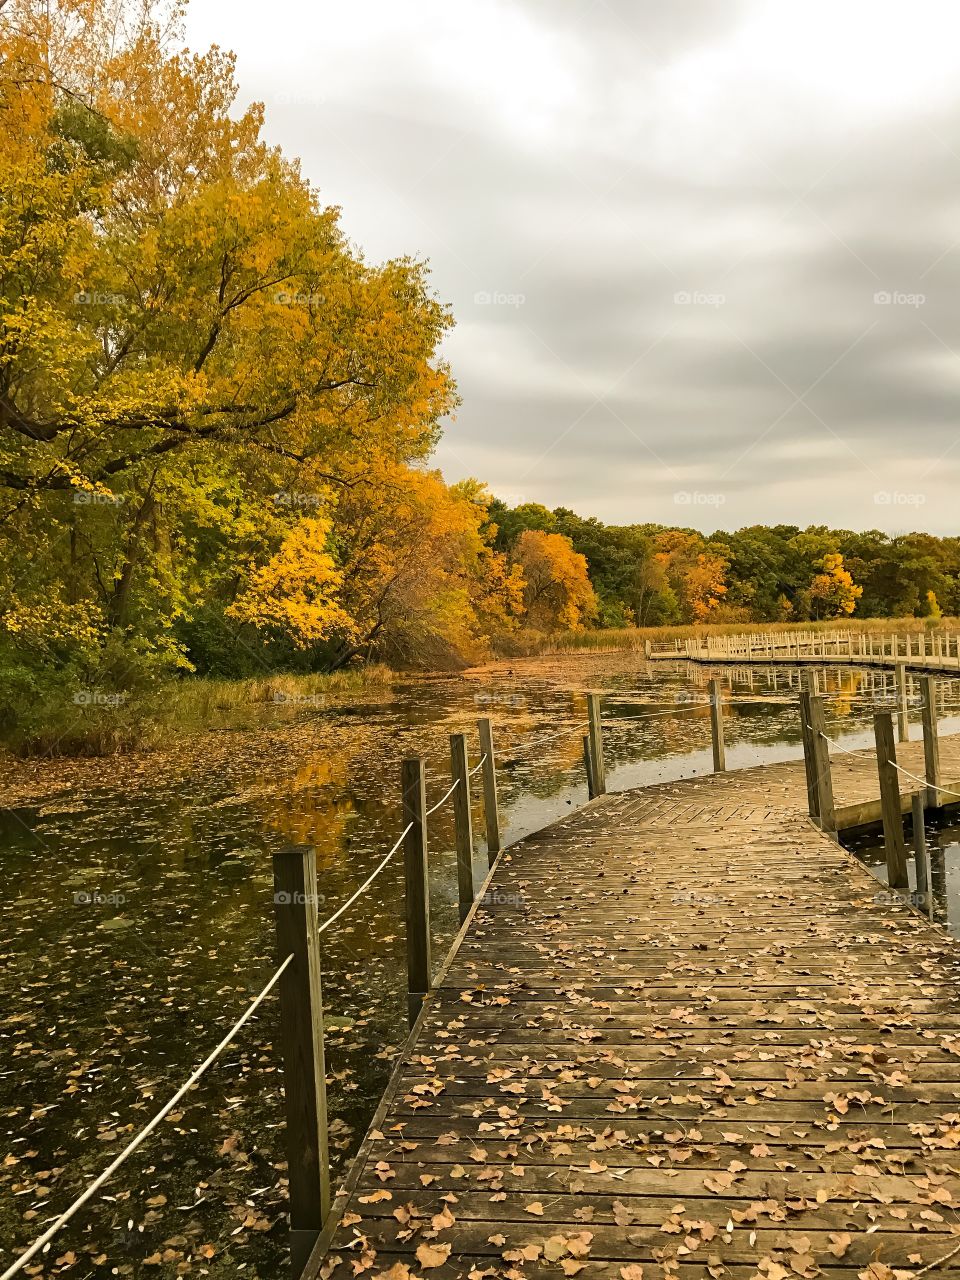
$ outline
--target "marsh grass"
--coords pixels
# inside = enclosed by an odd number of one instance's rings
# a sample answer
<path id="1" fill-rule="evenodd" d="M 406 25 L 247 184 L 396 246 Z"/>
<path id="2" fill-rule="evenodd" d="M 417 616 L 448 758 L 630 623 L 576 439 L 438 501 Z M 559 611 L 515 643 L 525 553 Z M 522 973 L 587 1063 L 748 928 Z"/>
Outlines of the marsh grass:
<path id="1" fill-rule="evenodd" d="M 275 673 L 260 677 L 250 677 L 236 680 L 187 678 L 175 684 L 167 694 L 174 719 L 179 723 L 204 722 L 216 712 L 236 710 L 265 704 L 310 705 L 322 706 L 324 700 L 390 688 L 396 674 L 384 665 L 372 664 L 329 674 L 291 674 Z"/>
<path id="2" fill-rule="evenodd" d="M 75 689 L 66 677 L 57 685 L 26 683 L 7 694 L 3 742 L 8 750 L 19 756 L 107 756 L 130 750 L 166 747 L 176 739 L 218 729 L 276 726 L 299 716 L 315 714 L 348 698 L 386 696 L 398 675 L 385 665 L 370 664 L 327 675 L 278 673 L 232 680 L 189 677 L 145 685 L 128 693 L 108 694 L 99 702 L 97 691 L 87 691 L 87 701 L 78 705 Z M 911 634 L 938 629 L 954 633 L 960 625 L 955 617 L 937 620 L 910 617 L 893 619 L 849 619 L 818 622 L 752 624 L 732 622 L 723 624 L 590 630 L 549 636 L 530 632 L 516 633 L 503 644 L 500 655 L 511 657 L 585 653 L 618 650 L 642 654 L 647 640 L 657 644 L 689 637 L 771 632 L 864 632 L 870 634 Z"/>
<path id="3" fill-rule="evenodd" d="M 25 696 L 16 708 L 15 722 L 7 727 L 5 746 L 18 756 L 106 756 L 134 749 L 151 749 L 169 745 L 172 740 L 218 728 L 276 723 L 278 718 L 312 714 L 357 695 L 382 695 L 390 690 L 396 674 L 379 663 L 326 675 L 298 675 L 278 674 L 234 680 L 186 677 L 119 694 L 106 694 L 101 701 L 95 691 L 86 691 L 86 700 L 79 703 L 70 687 L 51 688 Z"/>

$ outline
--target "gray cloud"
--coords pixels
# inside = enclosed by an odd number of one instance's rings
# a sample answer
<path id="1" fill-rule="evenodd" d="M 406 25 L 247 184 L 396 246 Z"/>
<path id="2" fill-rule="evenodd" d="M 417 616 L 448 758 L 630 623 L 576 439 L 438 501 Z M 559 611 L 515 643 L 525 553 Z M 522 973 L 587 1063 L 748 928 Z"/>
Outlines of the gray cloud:
<path id="1" fill-rule="evenodd" d="M 608 520 L 660 520 L 713 528 L 767 520 L 950 532 L 960 462 L 956 410 L 960 371 L 960 74 L 960 19 L 947 0 L 787 4 L 586 0 L 464 0 L 455 7 L 425 0 L 404 7 L 363 0 L 338 15 L 294 0 L 274 0 L 269 24 L 248 0 L 226 11 L 213 0 L 193 0 L 187 27 L 192 45 L 216 41 L 237 49 L 242 96 L 266 101 L 268 136 L 301 160 L 325 199 L 342 206 L 345 230 L 374 259 L 407 252 L 430 258 L 438 295 L 451 302 L 459 324 L 446 349 L 465 400 L 437 455 L 449 479 L 476 473 L 503 495 L 569 506 Z M 676 502 L 678 491 L 720 495 L 712 505 Z M 912 505 L 877 494 L 920 494 Z"/>

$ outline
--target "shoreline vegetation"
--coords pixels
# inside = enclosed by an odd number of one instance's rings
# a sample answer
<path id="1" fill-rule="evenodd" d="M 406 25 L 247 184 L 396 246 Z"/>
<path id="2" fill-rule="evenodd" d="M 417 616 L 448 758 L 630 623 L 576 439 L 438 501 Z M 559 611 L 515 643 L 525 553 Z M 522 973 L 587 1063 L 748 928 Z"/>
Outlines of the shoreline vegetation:
<path id="1" fill-rule="evenodd" d="M 695 626 L 872 625 L 886 616 L 913 616 L 917 627 L 960 612 L 960 538 L 781 525 L 709 533 L 647 521 L 616 525 L 526 500 L 510 507 L 476 477 L 449 483 L 430 460 L 460 401 L 441 347 L 455 317 L 434 289 L 427 263 L 408 257 L 369 263 L 295 160 L 265 142 L 263 104 L 240 108 L 232 54 L 184 50 L 182 23 L 150 0 L 142 7 L 71 3 L 0 5 L 0 93 L 7 127 L 0 165 L 0 258 L 5 262 L 0 297 L 0 742 L 19 754 L 111 754 L 190 732 L 240 707 L 331 698 L 385 687 L 389 671 L 452 672 L 501 656 L 626 647 Z M 673 493 L 677 514 L 719 509 L 722 494 Z M 886 510 L 903 495 L 878 492 L 873 499 Z"/>
<path id="2" fill-rule="evenodd" d="M 242 713 L 275 710 L 278 714 L 259 723 L 259 728 L 282 729 L 286 712 L 295 717 L 317 715 L 357 699 L 388 700 L 396 683 L 435 675 L 448 678 L 458 672 L 392 668 L 383 663 L 368 663 L 332 673 L 277 673 L 233 679 L 186 676 L 125 697 L 94 692 L 65 706 L 44 706 L 32 731 L 6 739 L 7 756 L 24 759 L 110 756 L 128 752 L 160 750 L 174 742 L 209 732 L 229 731 Z M 505 664 L 557 657 L 633 651 L 642 660 L 646 641 L 667 642 L 688 637 L 772 631 L 794 633 L 849 631 L 877 634 L 913 634 L 934 629 L 929 620 L 909 617 L 885 619 L 839 619 L 826 622 L 693 625 L 589 630 L 527 637 L 524 645 L 514 642 L 482 663 L 459 668 L 460 676 L 479 680 Z M 960 619 L 943 617 L 937 625 L 951 632 L 959 629 Z"/>

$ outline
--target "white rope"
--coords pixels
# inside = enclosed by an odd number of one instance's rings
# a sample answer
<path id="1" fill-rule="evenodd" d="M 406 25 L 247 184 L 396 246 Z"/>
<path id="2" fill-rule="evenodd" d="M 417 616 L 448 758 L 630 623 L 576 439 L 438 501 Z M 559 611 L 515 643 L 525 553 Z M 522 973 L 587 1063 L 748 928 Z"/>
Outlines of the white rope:
<path id="1" fill-rule="evenodd" d="M 161 1110 L 55 1222 L 0 1276 L 0 1280 L 9 1280 L 46 1246 L 54 1236 L 99 1189 L 156 1128 L 229 1044 L 270 992 L 293 959 L 292 953 L 283 962 L 263 989 L 216 1047 Z"/>
<path id="2" fill-rule="evenodd" d="M 755 697 L 743 696 L 724 699 L 724 705 L 734 705 L 753 706 L 758 705 L 795 706 L 795 699 L 776 697 L 758 692 Z"/>
<path id="3" fill-rule="evenodd" d="M 325 922 L 319 927 L 317 933 L 321 934 L 343 914 L 357 900 L 384 868 L 393 856 L 413 826 L 413 822 L 410 822 L 401 834 L 395 844 L 368 878 L 344 904 Z M 0 1276 L 0 1280 L 6 1279 Z"/>
<path id="4" fill-rule="evenodd" d="M 565 728 L 549 734 L 539 735 L 536 740 L 538 745 L 557 737 L 563 736 L 578 732 L 589 725 L 589 721 L 583 721 L 575 724 L 574 726 Z"/>
<path id="5" fill-rule="evenodd" d="M 951 795 L 960 799 L 960 793 L 951 790 L 934 784 L 927 779 L 919 777 L 911 773 L 898 764 L 894 763 L 894 768 L 903 775 L 921 784 L 924 788 L 934 790 L 941 794 Z"/>
<path id="6" fill-rule="evenodd" d="M 469 771 L 468 777 L 471 777 L 480 770 L 487 759 L 487 753 L 484 753 L 474 768 Z"/>
<path id="7" fill-rule="evenodd" d="M 459 777 L 439 801 L 425 812 L 424 817 L 429 816 L 441 807 L 455 790 L 459 784 L 460 780 Z"/>
<path id="8" fill-rule="evenodd" d="M 817 733 L 821 737 L 833 746 L 845 754 L 859 759 L 876 760 L 875 754 L 871 753 L 865 753 L 852 751 L 846 748 L 822 731 L 813 729 L 809 724 L 804 725 L 808 731 Z"/>
<path id="9" fill-rule="evenodd" d="M 615 726 L 620 723 L 676 714 L 682 712 L 710 706 L 710 702 L 706 700 L 701 700 L 669 707 L 664 710 L 655 711 L 628 716 L 620 716 L 613 719 L 606 719 L 601 722 L 605 726 Z"/>
<path id="10" fill-rule="evenodd" d="M 869 715 L 854 715 L 842 717 L 844 724 L 872 724 L 874 719 L 873 714 Z"/>
<path id="11" fill-rule="evenodd" d="M 960 793 L 944 787 L 938 786 L 927 779 L 914 774 L 907 770 L 897 763 L 891 762 L 899 773 L 919 783 L 925 788 L 932 789 L 940 793 L 960 798 Z M 828 742 L 842 752 L 855 758 L 870 760 L 876 760 L 876 753 L 860 753 L 849 750 L 820 730 L 814 730 L 808 723 L 805 727 L 812 732 L 816 732 Z"/>

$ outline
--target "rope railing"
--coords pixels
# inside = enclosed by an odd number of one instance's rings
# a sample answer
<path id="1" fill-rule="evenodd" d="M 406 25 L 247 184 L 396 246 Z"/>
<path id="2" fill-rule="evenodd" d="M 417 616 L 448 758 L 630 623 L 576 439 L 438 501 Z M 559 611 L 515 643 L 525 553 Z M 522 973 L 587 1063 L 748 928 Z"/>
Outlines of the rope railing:
<path id="1" fill-rule="evenodd" d="M 297 956 L 297 967 L 279 989 L 284 1035 L 292 1042 L 284 1045 L 284 1071 L 295 1075 L 300 1087 L 293 1091 L 307 1108 L 325 1090 L 321 1028 L 323 1027 L 317 942 L 366 893 L 406 842 L 404 889 L 407 924 L 407 1005 L 411 1023 L 418 1017 L 434 981 L 430 948 L 429 875 L 426 818 L 438 812 L 464 784 L 453 806 L 458 871 L 458 904 L 462 924 L 475 906 L 470 780 L 485 767 L 483 797 L 489 863 L 492 868 L 501 851 L 495 763 L 490 720 L 480 721 L 481 756 L 472 768 L 467 767 L 466 735 L 451 735 L 451 768 L 455 778 L 444 794 L 428 809 L 425 804 L 425 776 L 422 758 L 403 760 L 403 819 L 407 824 L 370 874 L 324 922 L 317 924 L 314 905 L 304 911 L 303 902 L 316 903 L 316 853 L 312 847 L 274 854 L 275 897 L 280 955 L 291 952 L 223 1038 L 157 1114 L 80 1196 L 0 1275 L 0 1280 L 12 1280 L 28 1262 L 44 1251 L 56 1234 L 97 1192 L 169 1114 L 231 1043 L 274 988 Z M 602 718 L 600 695 L 587 694 L 588 719 L 536 737 L 537 745 L 591 728 L 584 749 L 589 795 L 594 798 L 606 792 L 602 728 L 623 728 L 628 724 L 682 713 L 710 711 L 715 772 L 725 770 L 723 709 L 728 706 L 791 705 L 792 699 L 737 695 L 723 699 L 718 680 L 709 681 L 709 697 L 697 697 L 679 703 L 644 703 L 648 709 L 634 714 Z M 331 1201 L 325 1121 L 318 1161 L 310 1168 L 292 1151 L 288 1164 L 300 1182 L 295 1196 L 291 1193 L 291 1228 L 294 1239 L 309 1233 L 316 1214 L 306 1223 L 293 1222 L 294 1204 L 302 1206 L 316 1196 L 325 1215 Z M 815 736 L 815 749 L 826 772 L 825 794 L 829 794 L 829 752 L 820 743 L 822 740 L 853 759 L 877 759 L 873 753 L 849 749 L 821 729 L 805 723 L 805 731 Z M 318 1116 L 288 1111 L 288 1142 L 303 1142 L 303 1135 L 317 1130 Z M 914 774 L 898 765 L 894 768 L 923 787 L 960 799 L 960 794 Z M 285 858 L 296 856 L 285 881 L 278 867 Z M 809 717 L 824 723 L 822 702 Z M 805 756 L 813 753 L 814 738 L 805 739 Z M 881 786 L 895 786 L 881 769 Z M 852 701 L 850 694 L 834 693 L 831 698 Z M 319 1063 L 312 1055 L 319 1044 Z M 808 786 L 813 765 L 808 761 Z"/>
<path id="2" fill-rule="evenodd" d="M 47 1246 L 64 1225 L 84 1206 L 151 1134 L 229 1045 L 270 993 L 293 959 L 293 954 L 287 956 L 265 986 L 218 1044 L 164 1106 L 108 1166 L 29 1248 L 20 1255 L 3 1273 L 0 1280 L 9 1280 L 21 1271 L 24 1266 Z"/>
<path id="3" fill-rule="evenodd" d="M 589 725 L 589 721 L 582 721 L 552 733 L 542 735 L 538 735 L 537 740 L 538 745 L 557 737 L 567 736 L 573 733 L 580 732 Z"/>
<path id="4" fill-rule="evenodd" d="M 622 723 L 673 715 L 693 710 L 709 709 L 712 704 L 710 698 L 692 699 L 673 704 L 653 704 L 658 706 L 657 710 L 628 715 L 605 718 L 602 722 L 604 726 L 614 727 Z M 790 699 L 770 699 L 758 697 L 741 699 L 729 698 L 722 699 L 724 707 L 765 705 L 786 706 L 794 705 Z"/>
<path id="5" fill-rule="evenodd" d="M 425 811 L 424 817 L 430 816 L 443 806 L 443 805 L 456 790 L 461 779 L 457 778 L 448 790 L 437 803 Z"/>
<path id="6" fill-rule="evenodd" d="M 842 726 L 850 724 L 870 724 L 874 723 L 874 717 L 877 712 L 896 712 L 899 708 L 889 703 L 888 705 L 874 708 L 868 708 L 866 713 L 844 715 L 833 712 L 838 725 Z"/>
<path id="7" fill-rule="evenodd" d="M 365 891 L 387 865 L 399 848 L 405 838 L 412 828 L 414 823 L 410 822 L 400 835 L 394 845 L 369 877 L 341 907 L 318 928 L 317 932 L 318 936 L 326 931 L 336 920 L 341 917 Z"/>
<path id="8" fill-rule="evenodd" d="M 925 789 L 932 789 L 940 794 L 953 796 L 960 799 L 960 793 L 944 787 L 927 779 L 919 777 L 907 770 L 897 763 L 890 761 L 898 773 L 918 783 Z"/>
<path id="9" fill-rule="evenodd" d="M 808 731 L 816 733 L 827 742 L 838 750 L 845 754 L 854 758 L 868 760 L 876 760 L 875 753 L 866 753 L 853 751 L 847 748 L 821 730 L 812 728 L 814 727 L 806 723 L 805 727 Z"/>
<path id="10" fill-rule="evenodd" d="M 712 704 L 707 700 L 699 700 L 676 705 L 666 709 L 626 716 L 619 716 L 603 720 L 602 724 L 606 727 L 613 727 L 620 724 L 652 718 L 659 718 L 663 716 L 673 715 L 692 710 L 707 708 Z"/>

